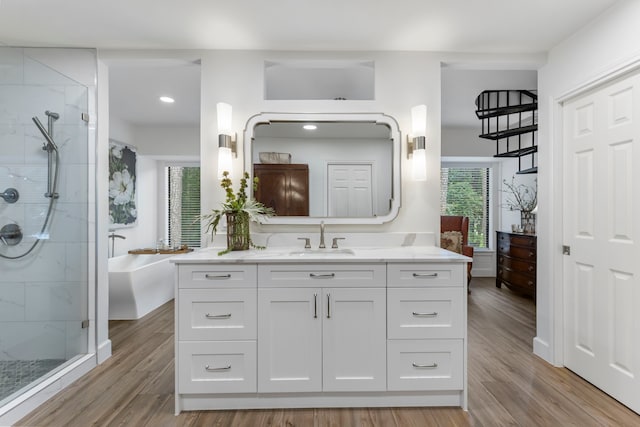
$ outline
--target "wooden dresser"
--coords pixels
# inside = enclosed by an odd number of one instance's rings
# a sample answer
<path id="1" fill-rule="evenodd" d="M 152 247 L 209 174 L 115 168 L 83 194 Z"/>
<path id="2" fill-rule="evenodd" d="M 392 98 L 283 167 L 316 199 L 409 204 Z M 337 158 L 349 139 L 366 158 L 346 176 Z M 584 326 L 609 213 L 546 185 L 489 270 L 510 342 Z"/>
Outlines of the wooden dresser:
<path id="1" fill-rule="evenodd" d="M 274 209 L 277 216 L 309 216 L 309 172 L 307 164 L 254 164 L 254 176 L 259 179 L 258 189 L 255 194 L 256 200 Z"/>
<path id="2" fill-rule="evenodd" d="M 536 299 L 536 278 L 537 240 L 535 235 L 530 235 L 518 233 L 513 233 L 497 231 L 497 244 L 498 248 L 496 260 L 496 287 L 500 288 L 503 283 L 510 289 L 521 293 Z"/>

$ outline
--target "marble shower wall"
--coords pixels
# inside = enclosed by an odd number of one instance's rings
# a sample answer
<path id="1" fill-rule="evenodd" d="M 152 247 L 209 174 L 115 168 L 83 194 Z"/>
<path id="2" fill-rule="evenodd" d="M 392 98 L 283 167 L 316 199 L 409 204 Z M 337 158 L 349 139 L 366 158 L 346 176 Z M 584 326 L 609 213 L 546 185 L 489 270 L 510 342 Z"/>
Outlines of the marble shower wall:
<path id="1" fill-rule="evenodd" d="M 81 120 L 81 112 L 87 112 L 88 92 L 86 87 L 28 56 L 28 49 L 0 47 L 0 192 L 8 188 L 16 188 L 20 194 L 19 202 L 9 205 L 0 198 L 0 227 L 12 223 L 20 225 L 24 234 L 22 244 L 9 248 L 0 242 L 0 254 L 17 255 L 28 249 L 40 233 L 50 200 L 44 197 L 47 186 L 47 154 L 42 149 L 44 138 L 31 119 L 36 115 L 46 127 L 45 109 L 61 114 L 55 124 L 54 138 L 60 150 L 59 198 L 55 203 L 46 238 L 32 253 L 19 260 L 0 259 L 0 360 L 67 359 L 77 354 L 86 352 L 86 330 L 81 330 L 80 323 L 87 315 L 89 200 L 89 151 L 87 141 L 87 123 Z"/>

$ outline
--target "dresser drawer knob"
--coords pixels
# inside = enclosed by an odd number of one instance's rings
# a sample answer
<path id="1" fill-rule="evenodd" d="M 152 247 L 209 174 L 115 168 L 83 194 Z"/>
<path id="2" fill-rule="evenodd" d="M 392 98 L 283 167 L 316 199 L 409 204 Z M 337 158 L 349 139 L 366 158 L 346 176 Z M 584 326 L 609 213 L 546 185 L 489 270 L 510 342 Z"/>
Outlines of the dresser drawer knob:
<path id="1" fill-rule="evenodd" d="M 428 313 L 412 312 L 412 315 L 415 317 L 437 317 L 438 315 L 438 313 L 436 312 Z"/>
<path id="2" fill-rule="evenodd" d="M 532 272 L 533 270 L 534 272 L 534 267 L 533 266 L 529 266 L 528 269 L 528 271 Z"/>
<path id="3" fill-rule="evenodd" d="M 231 318 L 231 313 L 225 314 L 216 315 L 212 315 L 208 313 L 206 313 L 205 316 L 208 319 L 227 319 Z"/>
<path id="4" fill-rule="evenodd" d="M 535 253 L 531 251 L 530 250 L 529 257 L 534 257 L 535 255 Z"/>
<path id="5" fill-rule="evenodd" d="M 438 273 L 413 273 L 413 277 L 416 278 L 434 278 L 438 277 Z"/>
<path id="6" fill-rule="evenodd" d="M 414 362 L 413 361 L 412 365 L 414 368 L 429 369 L 434 369 L 438 367 L 438 365 L 437 363 L 429 364 L 418 364 Z"/>
<path id="7" fill-rule="evenodd" d="M 229 365 L 222 367 L 217 368 L 213 368 L 208 365 L 206 365 L 205 368 L 206 371 L 211 372 L 217 372 L 229 370 L 231 369 L 231 365 Z"/>

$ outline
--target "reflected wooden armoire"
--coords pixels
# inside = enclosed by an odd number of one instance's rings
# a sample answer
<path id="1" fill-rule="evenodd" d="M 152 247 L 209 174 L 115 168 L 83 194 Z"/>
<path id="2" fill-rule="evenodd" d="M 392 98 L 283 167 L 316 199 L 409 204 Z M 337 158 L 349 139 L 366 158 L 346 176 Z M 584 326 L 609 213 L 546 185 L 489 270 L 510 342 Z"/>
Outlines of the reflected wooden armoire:
<path id="1" fill-rule="evenodd" d="M 278 216 L 309 216 L 309 173 L 307 164 L 253 164 L 254 176 L 259 179 L 258 189 L 254 195 L 257 201 L 261 202 L 265 205 L 273 208 Z"/>

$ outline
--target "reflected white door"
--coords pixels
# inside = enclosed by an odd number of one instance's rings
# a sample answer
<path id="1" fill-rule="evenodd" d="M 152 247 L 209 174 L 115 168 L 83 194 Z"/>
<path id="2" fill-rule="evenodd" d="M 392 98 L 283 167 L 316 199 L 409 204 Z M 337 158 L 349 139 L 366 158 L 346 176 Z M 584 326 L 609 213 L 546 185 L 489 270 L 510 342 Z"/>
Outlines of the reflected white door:
<path id="1" fill-rule="evenodd" d="M 570 255 L 564 257 L 565 365 L 578 374 L 636 411 L 640 411 L 640 282 L 640 149 L 640 75 L 620 79 L 565 103 L 563 108 L 564 132 L 564 243 L 570 246 Z"/>
<path id="2" fill-rule="evenodd" d="M 328 165 L 328 216 L 333 217 L 373 217 L 372 167 L 372 164 L 340 164 L 332 163 Z"/>

